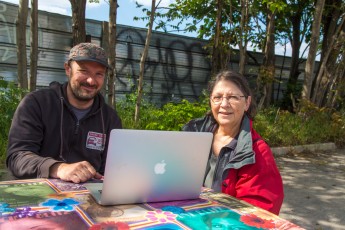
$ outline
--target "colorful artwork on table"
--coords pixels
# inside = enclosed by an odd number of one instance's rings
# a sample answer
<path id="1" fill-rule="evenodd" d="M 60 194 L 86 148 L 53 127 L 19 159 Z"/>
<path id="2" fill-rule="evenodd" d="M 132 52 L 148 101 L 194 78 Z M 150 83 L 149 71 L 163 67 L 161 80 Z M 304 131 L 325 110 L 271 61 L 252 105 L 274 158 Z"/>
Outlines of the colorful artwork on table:
<path id="1" fill-rule="evenodd" d="M 181 230 L 186 229 L 176 224 L 172 223 L 168 223 L 166 224 L 160 224 L 152 226 L 146 226 L 142 228 L 137 228 L 135 229 L 142 230 Z"/>
<path id="2" fill-rule="evenodd" d="M 211 205 L 212 203 L 206 199 L 193 199 L 191 200 L 183 200 L 163 202 L 151 203 L 147 203 L 147 207 L 148 206 L 155 209 L 159 209 L 167 206 L 184 207 L 185 209 L 189 209 L 194 207 L 197 206 L 204 206 Z"/>
<path id="3" fill-rule="evenodd" d="M 46 200 L 48 195 L 52 194 L 56 194 L 55 190 L 53 190 L 50 186 L 43 182 L 34 182 L 30 183 L 22 183 L 4 184 L 0 184 L 0 202 L 5 202 L 9 204 L 13 208 L 17 207 L 30 206 L 36 206 L 40 203 Z"/>
<path id="4" fill-rule="evenodd" d="M 73 191 L 73 192 L 85 190 L 87 189 L 81 184 L 76 184 L 72 182 L 67 182 L 56 179 L 51 179 L 47 182 L 59 192 L 64 192 Z"/>
<path id="5" fill-rule="evenodd" d="M 130 228 L 128 224 L 124 222 L 107 221 L 105 222 L 97 223 L 93 225 L 88 229 L 91 230 L 111 230 L 115 229 L 122 230 L 130 230 Z"/>
<path id="6" fill-rule="evenodd" d="M 223 193 L 206 192 L 208 193 L 203 193 L 203 195 L 208 196 L 206 197 L 210 200 L 212 200 L 224 205 L 233 207 L 235 209 L 243 209 L 250 208 L 250 207 L 247 203 L 241 202 L 233 197 L 227 195 Z"/>
<path id="7" fill-rule="evenodd" d="M 84 196 L 77 196 L 74 198 L 80 202 L 79 207 L 92 219 L 96 222 L 105 222 L 110 220 L 123 221 L 139 221 L 144 219 L 147 211 L 152 209 L 146 208 L 143 204 L 127 205 L 105 206 L 99 205 L 89 193 L 88 195 Z"/>
<path id="8" fill-rule="evenodd" d="M 75 206 L 81 203 L 75 200 L 70 198 L 65 198 L 67 199 L 49 199 L 46 201 L 40 204 L 40 206 L 50 208 L 51 211 L 73 211 Z"/>
<path id="9" fill-rule="evenodd" d="M 22 181 L 0 182 L 0 229 L 44 229 L 48 226 L 53 229 L 123 229 L 175 230 L 202 229 L 208 230 L 231 229 L 247 230 L 264 229 L 292 229 L 296 230 L 301 228 L 266 211 L 224 194 L 205 191 L 201 194 L 201 199 L 127 205 L 105 206 L 100 206 L 82 185 L 57 180 L 38 179 Z"/>
<path id="10" fill-rule="evenodd" d="M 224 230 L 228 229 L 249 230 L 254 230 L 261 229 L 254 226 L 248 225 L 241 220 L 241 215 L 238 213 L 223 207 L 209 207 L 204 209 L 194 210 L 183 213 L 177 217 L 177 220 L 182 223 L 188 227 L 192 229 L 205 229 Z"/>
<path id="11" fill-rule="evenodd" d="M 19 216 L 14 214 L 0 217 L 0 230 L 11 229 L 21 230 L 22 229 L 52 229 L 57 230 L 61 229 L 68 230 L 80 230 L 89 229 L 88 224 L 83 221 L 83 220 L 77 212 L 49 212 L 37 212 L 31 216 L 25 215 Z"/>

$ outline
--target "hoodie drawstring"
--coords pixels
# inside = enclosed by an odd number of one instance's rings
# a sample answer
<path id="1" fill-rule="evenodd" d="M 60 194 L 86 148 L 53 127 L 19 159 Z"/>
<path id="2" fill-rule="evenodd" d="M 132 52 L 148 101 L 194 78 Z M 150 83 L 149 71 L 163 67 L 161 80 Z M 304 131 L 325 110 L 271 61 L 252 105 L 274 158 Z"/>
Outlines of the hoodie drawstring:
<path id="1" fill-rule="evenodd" d="M 60 147 L 60 160 L 61 158 L 64 162 L 65 160 L 62 155 L 63 151 L 63 116 L 64 104 L 63 102 L 64 98 L 62 97 L 60 97 L 61 108 L 60 112 L 61 110 L 60 119 L 60 138 L 61 142 Z"/>
<path id="2" fill-rule="evenodd" d="M 105 135 L 105 128 L 103 114 L 103 107 L 100 108 L 101 113 L 101 117 L 102 129 L 103 138 L 101 139 L 103 139 L 102 146 L 102 151 L 104 151 L 105 147 L 106 138 L 105 137 L 106 133 Z"/>

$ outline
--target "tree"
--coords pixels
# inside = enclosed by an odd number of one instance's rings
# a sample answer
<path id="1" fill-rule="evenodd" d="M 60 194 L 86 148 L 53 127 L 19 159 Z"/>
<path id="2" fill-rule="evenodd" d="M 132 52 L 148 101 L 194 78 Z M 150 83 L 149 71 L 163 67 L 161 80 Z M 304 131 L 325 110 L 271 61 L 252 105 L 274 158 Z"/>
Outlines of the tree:
<path id="1" fill-rule="evenodd" d="M 301 72 L 299 69 L 299 65 L 306 60 L 300 58 L 301 50 L 300 51 L 302 42 L 306 42 L 306 40 L 310 35 L 310 31 L 312 19 L 312 14 L 314 6 L 314 1 L 306 0 L 292 0 L 287 2 L 287 7 L 283 10 L 277 13 L 276 28 L 276 33 L 284 40 L 288 39 L 291 45 L 292 53 L 291 58 L 290 71 L 288 80 L 287 84 L 287 88 L 284 94 L 282 102 L 282 108 L 287 109 L 293 111 L 293 102 L 300 97 L 301 88 L 298 85 L 298 79 Z"/>
<path id="2" fill-rule="evenodd" d="M 216 0 L 216 19 L 215 32 L 213 41 L 212 54 L 212 59 L 211 74 L 214 75 L 222 69 L 223 69 L 222 58 L 221 50 L 222 36 L 222 18 L 223 4 L 223 0 Z"/>
<path id="3" fill-rule="evenodd" d="M 262 94 L 258 105 L 258 109 L 261 109 L 262 107 L 266 107 L 270 104 L 271 100 L 272 90 L 272 84 L 274 80 L 275 76 L 275 40 L 274 36 L 275 26 L 275 12 L 270 9 L 267 9 L 267 27 L 266 29 L 267 37 L 264 48 L 264 56 L 262 65 L 260 66 L 259 73 L 257 81 L 259 90 Z"/>
<path id="4" fill-rule="evenodd" d="M 311 95 L 312 85 L 314 78 L 314 72 L 316 56 L 318 44 L 319 42 L 322 13 L 324 6 L 325 0 L 317 0 L 316 4 L 314 17 L 313 19 L 312 32 L 310 46 L 307 60 L 305 68 L 305 77 L 304 81 L 302 94 L 302 98 L 306 100 L 310 100 L 311 99 Z"/>
<path id="5" fill-rule="evenodd" d="M 260 109 L 266 107 L 270 105 L 273 94 L 273 83 L 275 80 L 275 35 L 276 13 L 285 10 L 286 4 L 282 1 L 277 0 L 273 1 L 267 0 L 262 1 L 262 5 L 258 5 L 257 9 L 262 13 L 258 14 L 261 18 L 265 19 L 266 25 L 265 35 L 264 39 L 258 41 L 262 41 L 262 48 L 264 55 L 262 64 L 259 69 L 259 72 L 257 80 L 257 85 L 259 93 L 260 94 L 258 108 Z"/>
<path id="6" fill-rule="evenodd" d="M 136 124 L 138 122 L 140 115 L 140 108 L 143 91 L 143 81 L 145 69 L 145 62 L 147 57 L 151 39 L 152 29 L 154 21 L 155 16 L 155 12 L 157 7 L 161 1 L 160 0 L 157 6 L 156 5 L 156 1 L 152 0 L 151 7 L 151 11 L 146 13 L 150 14 L 150 19 L 144 48 L 143 53 L 140 60 L 140 67 L 138 85 L 137 95 L 135 113 L 135 117 L 134 119 Z"/>
<path id="7" fill-rule="evenodd" d="M 86 41 L 85 17 L 86 1 L 86 0 L 69 0 L 71 4 L 72 12 L 72 40 L 73 46 Z"/>
<path id="8" fill-rule="evenodd" d="M 322 43 L 322 49 L 321 60 L 323 61 L 327 60 L 327 71 L 324 71 L 322 74 L 329 73 L 331 77 L 325 86 L 327 89 L 324 93 L 323 105 L 327 107 L 340 109 L 345 107 L 345 73 L 345 31 L 344 27 L 345 9 L 345 5 L 344 1 L 338 0 L 326 0 L 324 12 L 322 21 L 323 27 L 323 34 L 322 36 L 324 39 Z M 330 51 L 329 58 L 323 58 L 327 53 L 324 51 Z M 324 87 L 324 85 L 320 85 L 320 88 Z M 322 72 L 320 67 L 319 74 Z M 321 62 L 321 67 L 324 66 Z"/>
<path id="9" fill-rule="evenodd" d="M 245 75 L 245 69 L 247 50 L 248 41 L 249 17 L 249 1 L 247 0 L 241 0 L 241 14 L 239 38 L 241 38 L 238 42 L 240 55 L 239 66 L 239 72 L 243 75 Z"/>
<path id="10" fill-rule="evenodd" d="M 19 4 L 17 21 L 16 22 L 16 33 L 17 51 L 17 55 L 18 71 L 17 69 L 18 77 L 18 87 L 24 89 L 28 89 L 27 68 L 27 62 L 26 41 L 26 30 L 28 11 L 28 0 L 20 0 Z"/>
<path id="11" fill-rule="evenodd" d="M 233 31 L 226 22 L 231 22 L 232 13 L 228 13 L 230 8 L 238 9 L 237 4 L 234 8 L 229 1 L 219 0 L 214 1 L 202 0 L 178 0 L 174 3 L 169 5 L 166 12 L 157 14 L 157 18 L 159 18 L 156 29 L 162 29 L 166 32 L 179 31 L 185 31 L 189 32 L 193 31 L 197 31 L 199 38 L 209 39 L 209 43 L 204 48 L 210 53 L 209 58 L 211 62 L 211 75 L 217 72 L 221 69 L 227 68 L 228 62 L 230 58 L 231 48 L 236 42 L 233 35 Z M 238 22 L 237 18 L 238 14 L 237 13 L 235 22 Z M 172 30 L 168 30 L 168 28 L 172 28 Z"/>
<path id="12" fill-rule="evenodd" d="M 31 38 L 30 59 L 30 79 L 29 90 L 33 92 L 36 88 L 37 71 L 38 53 L 38 0 L 31 0 Z"/>
<path id="13" fill-rule="evenodd" d="M 321 64 L 317 74 L 314 82 L 314 86 L 312 90 L 312 97 L 311 99 L 313 103 L 320 107 L 334 105 L 335 101 L 334 96 L 339 89 L 338 85 L 341 85 L 341 81 L 344 80 L 344 67 L 345 63 L 344 58 L 344 50 L 345 46 L 343 45 L 345 40 L 345 15 L 340 16 L 338 13 L 337 24 L 333 31 L 328 32 L 333 35 L 328 37 L 328 42 L 323 42 L 324 46 L 326 44 L 327 49 L 321 49 L 325 51 L 322 54 Z M 324 10 L 325 14 L 330 11 Z M 331 26 L 327 28 L 324 28 L 329 30 Z"/>
<path id="14" fill-rule="evenodd" d="M 108 71 L 108 104 L 113 107 L 116 105 L 115 94 L 115 83 L 114 85 L 116 74 L 116 27 L 117 5 L 117 0 L 110 0 L 109 3 L 110 3 L 109 12 L 108 42 L 109 46 L 109 54 L 108 63 L 110 67 Z"/>
<path id="15" fill-rule="evenodd" d="M 321 78 L 319 87 L 321 89 L 320 94 L 316 96 L 317 99 L 319 95 L 320 97 L 318 101 L 315 101 L 315 104 L 325 106 L 331 108 L 336 108 L 340 109 L 345 107 L 345 100 L 344 102 L 345 94 L 345 21 L 344 23 L 345 18 L 343 17 L 341 22 L 338 27 L 339 29 L 335 35 L 335 40 L 334 44 L 331 49 L 331 52 L 327 61 L 327 71 L 321 71 L 321 68 L 318 77 L 323 75 L 324 78 Z M 321 67 L 325 65 L 322 62 Z M 325 78 L 328 76 L 330 78 Z M 323 60 L 326 61 L 326 59 Z"/>

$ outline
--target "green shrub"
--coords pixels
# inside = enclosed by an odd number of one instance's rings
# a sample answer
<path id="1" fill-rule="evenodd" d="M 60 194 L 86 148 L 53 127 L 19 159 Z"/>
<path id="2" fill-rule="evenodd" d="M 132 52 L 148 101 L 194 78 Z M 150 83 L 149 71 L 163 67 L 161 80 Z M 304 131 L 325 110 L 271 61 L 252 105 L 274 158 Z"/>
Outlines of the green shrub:
<path id="1" fill-rule="evenodd" d="M 0 115 L 1 113 L 0 120 L 0 164 L 5 162 L 6 155 L 6 151 L 8 139 L 8 134 L 12 119 L 15 111 L 20 101 L 21 95 L 25 92 L 22 90 L 17 88 L 12 82 L 8 82 L 4 80 L 0 77 Z"/>
<path id="2" fill-rule="evenodd" d="M 194 118 L 203 116 L 207 112 L 208 107 L 202 100 L 198 104 L 197 102 L 193 103 L 183 99 L 180 103 L 173 103 L 171 102 L 164 105 L 160 108 L 143 100 L 141 104 L 140 113 L 140 117 L 139 122 L 135 125 L 134 118 L 136 97 L 134 93 L 126 95 L 126 98 L 117 102 L 117 110 L 122 120 L 123 126 L 124 128 L 133 129 L 167 130 L 181 130 L 182 126 L 190 120 Z"/>
<path id="3" fill-rule="evenodd" d="M 302 110 L 297 114 L 290 113 L 286 111 L 281 111 L 276 108 L 271 108 L 260 111 L 256 117 L 254 127 L 265 140 L 272 146 L 287 146 L 309 144 L 317 143 L 334 142 L 339 146 L 344 146 L 345 126 L 345 115 L 338 112 L 335 112 L 325 108 L 315 108 L 312 109 Z"/>
<path id="4" fill-rule="evenodd" d="M 201 117 L 207 112 L 208 108 L 204 104 L 200 103 L 192 103 L 188 101 L 183 99 L 180 103 L 169 103 L 163 106 L 162 109 L 152 110 L 154 111 L 148 111 L 151 115 L 153 119 L 146 124 L 145 128 L 153 130 L 181 130 L 182 126 L 190 120 L 194 118 Z"/>

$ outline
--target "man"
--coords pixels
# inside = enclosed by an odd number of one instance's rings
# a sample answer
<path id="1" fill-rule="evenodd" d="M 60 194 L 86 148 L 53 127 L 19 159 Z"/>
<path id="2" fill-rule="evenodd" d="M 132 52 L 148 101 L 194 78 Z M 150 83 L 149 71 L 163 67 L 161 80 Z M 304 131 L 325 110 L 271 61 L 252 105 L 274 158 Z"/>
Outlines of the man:
<path id="1" fill-rule="evenodd" d="M 62 85 L 56 82 L 51 83 L 49 88 L 30 93 L 23 98 L 14 115 L 9 135 L 6 164 L 12 174 L 18 178 L 58 178 L 76 183 L 84 182 L 92 178 L 100 179 L 104 171 L 110 131 L 115 128 L 122 128 L 121 121 L 115 110 L 105 103 L 103 96 L 99 93 L 104 83 L 108 67 L 106 54 L 103 48 L 91 43 L 81 43 L 71 49 L 68 61 L 64 64 L 65 72 L 68 78 L 68 82 Z"/>

